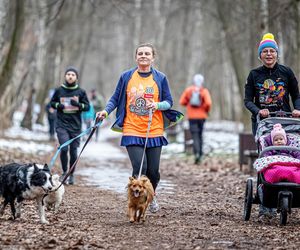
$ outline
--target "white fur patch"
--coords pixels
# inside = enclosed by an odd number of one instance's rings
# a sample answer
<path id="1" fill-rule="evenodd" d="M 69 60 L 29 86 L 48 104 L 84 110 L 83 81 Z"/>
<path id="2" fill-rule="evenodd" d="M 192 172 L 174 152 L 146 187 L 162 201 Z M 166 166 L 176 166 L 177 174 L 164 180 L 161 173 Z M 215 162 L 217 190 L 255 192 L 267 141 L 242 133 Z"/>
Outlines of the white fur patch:
<path id="1" fill-rule="evenodd" d="M 55 192 L 51 192 L 45 197 L 44 201 L 47 208 L 48 209 L 54 208 L 54 211 L 57 212 L 60 205 L 62 201 L 65 190 L 64 185 L 60 185 L 61 183 L 59 180 L 59 175 L 56 174 L 52 176 L 52 180 L 54 187 Z M 61 187 L 57 190 L 55 190 L 59 187 L 59 185 Z"/>

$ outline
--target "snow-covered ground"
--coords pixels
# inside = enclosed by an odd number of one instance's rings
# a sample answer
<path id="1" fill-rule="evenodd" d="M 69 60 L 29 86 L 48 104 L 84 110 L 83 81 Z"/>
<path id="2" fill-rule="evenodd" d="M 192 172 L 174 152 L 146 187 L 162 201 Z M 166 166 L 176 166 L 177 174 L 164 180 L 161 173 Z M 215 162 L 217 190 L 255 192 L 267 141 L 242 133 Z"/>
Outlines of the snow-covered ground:
<path id="1" fill-rule="evenodd" d="M 43 142 L 48 140 L 48 129 L 47 125 L 43 126 L 42 125 L 34 124 L 33 131 L 28 130 L 20 127 L 20 122 L 22 118 L 22 113 L 16 112 L 14 118 L 14 124 L 10 129 L 6 130 L 4 134 L 8 139 L 0 139 L 0 147 L 5 148 L 16 148 L 21 149 L 27 152 L 35 153 L 39 154 L 53 152 L 54 148 L 48 144 Z M 204 141 L 204 154 L 238 154 L 238 132 L 242 131 L 242 127 L 236 123 L 228 121 L 207 121 L 205 124 L 205 128 L 203 133 Z M 109 138 L 120 138 L 121 134 L 110 130 L 109 125 L 100 127 L 101 130 L 99 139 L 100 146 L 96 142 L 92 142 L 87 147 L 83 154 L 83 157 L 96 158 L 105 158 L 106 159 L 112 156 L 115 158 L 124 157 L 124 150 L 123 150 L 105 141 Z M 167 156 L 184 152 L 184 138 L 183 129 L 187 127 L 186 121 L 182 126 L 177 126 L 178 134 L 176 138 L 177 143 L 169 143 L 168 147 L 163 147 L 163 155 Z"/>

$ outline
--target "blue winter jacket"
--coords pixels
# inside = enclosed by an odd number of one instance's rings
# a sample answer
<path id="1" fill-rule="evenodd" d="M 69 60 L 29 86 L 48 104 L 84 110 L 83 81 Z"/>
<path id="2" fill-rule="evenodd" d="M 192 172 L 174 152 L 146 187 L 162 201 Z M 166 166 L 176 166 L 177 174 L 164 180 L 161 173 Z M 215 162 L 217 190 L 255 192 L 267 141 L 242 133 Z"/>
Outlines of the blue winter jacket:
<path id="1" fill-rule="evenodd" d="M 138 69 L 136 67 L 124 72 L 123 72 L 119 80 L 115 91 L 112 96 L 109 100 L 105 108 L 105 109 L 109 115 L 117 107 L 116 114 L 116 121 L 112 126 L 112 130 L 118 131 L 122 131 L 124 121 L 126 113 L 126 91 L 128 83 L 131 78 L 133 73 Z M 172 108 L 173 100 L 170 91 L 167 78 L 163 73 L 151 67 L 151 73 L 152 71 L 153 78 L 157 85 L 159 90 L 159 101 L 165 101 L 169 102 L 169 103 Z M 170 126 L 174 125 L 183 118 L 183 114 L 177 111 L 168 109 L 170 110 L 162 111 L 164 120 L 164 128 L 170 127 Z"/>

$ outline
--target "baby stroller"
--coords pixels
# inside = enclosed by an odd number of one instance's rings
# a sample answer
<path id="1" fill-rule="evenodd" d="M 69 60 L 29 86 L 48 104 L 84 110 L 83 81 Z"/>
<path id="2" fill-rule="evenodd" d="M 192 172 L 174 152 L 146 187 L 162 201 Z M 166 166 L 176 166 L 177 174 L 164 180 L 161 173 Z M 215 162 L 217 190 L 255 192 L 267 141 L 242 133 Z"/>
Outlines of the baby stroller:
<path id="1" fill-rule="evenodd" d="M 264 157 L 265 153 L 271 150 L 288 150 L 289 152 L 296 151 L 300 151 L 300 120 L 291 117 L 291 113 L 287 113 L 282 111 L 271 113 L 269 117 L 260 121 L 258 116 L 258 126 L 255 138 L 258 146 L 259 157 L 252 166 L 258 171 L 257 178 L 256 192 L 253 197 L 253 178 L 247 178 L 244 205 L 244 212 L 243 217 L 246 222 L 250 219 L 252 204 L 260 204 L 267 208 L 275 208 L 277 213 L 280 213 L 280 225 L 286 225 L 288 214 L 291 214 L 291 208 L 296 208 L 300 207 L 300 183 L 291 182 L 287 180 L 281 180 L 280 182 L 272 183 L 266 181 L 264 173 L 265 168 L 275 164 L 283 164 L 296 165 L 300 168 L 300 160 L 298 159 L 286 156 L 275 155 Z M 270 133 L 275 123 L 280 123 L 285 130 L 289 141 L 289 146 L 269 146 L 267 141 L 270 137 Z"/>

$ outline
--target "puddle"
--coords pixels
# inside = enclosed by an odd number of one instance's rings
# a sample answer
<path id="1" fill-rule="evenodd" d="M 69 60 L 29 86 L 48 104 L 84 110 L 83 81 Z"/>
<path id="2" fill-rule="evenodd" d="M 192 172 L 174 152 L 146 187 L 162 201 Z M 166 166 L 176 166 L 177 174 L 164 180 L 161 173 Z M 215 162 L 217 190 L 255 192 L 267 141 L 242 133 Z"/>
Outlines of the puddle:
<path id="1" fill-rule="evenodd" d="M 110 132 L 109 128 L 101 128 L 100 133 L 99 140 L 98 142 L 92 141 L 88 144 L 85 150 L 82 155 L 82 158 L 93 163 L 91 167 L 87 167 L 77 170 L 77 173 L 82 176 L 85 182 L 89 184 L 100 188 L 114 191 L 118 193 L 126 193 L 126 188 L 128 181 L 130 175 L 131 177 L 131 169 L 126 169 L 119 167 L 124 161 L 128 161 L 127 151 L 122 147 L 111 144 L 107 142 L 107 138 L 116 138 L 121 136 L 115 136 L 116 133 Z M 176 186 L 172 182 L 165 180 L 161 180 L 157 188 L 158 193 L 161 191 L 167 194 L 173 194 L 175 190 Z"/>
<path id="2" fill-rule="evenodd" d="M 78 174 L 82 176 L 85 182 L 91 185 L 95 185 L 97 187 L 117 192 L 118 193 L 126 193 L 126 186 L 128 182 L 129 176 L 131 176 L 131 171 L 118 168 L 115 165 L 110 167 L 90 167 L 78 170 Z M 157 188 L 157 193 L 162 192 L 168 194 L 173 194 L 175 191 L 176 185 L 171 182 L 167 180 L 161 180 Z"/>

